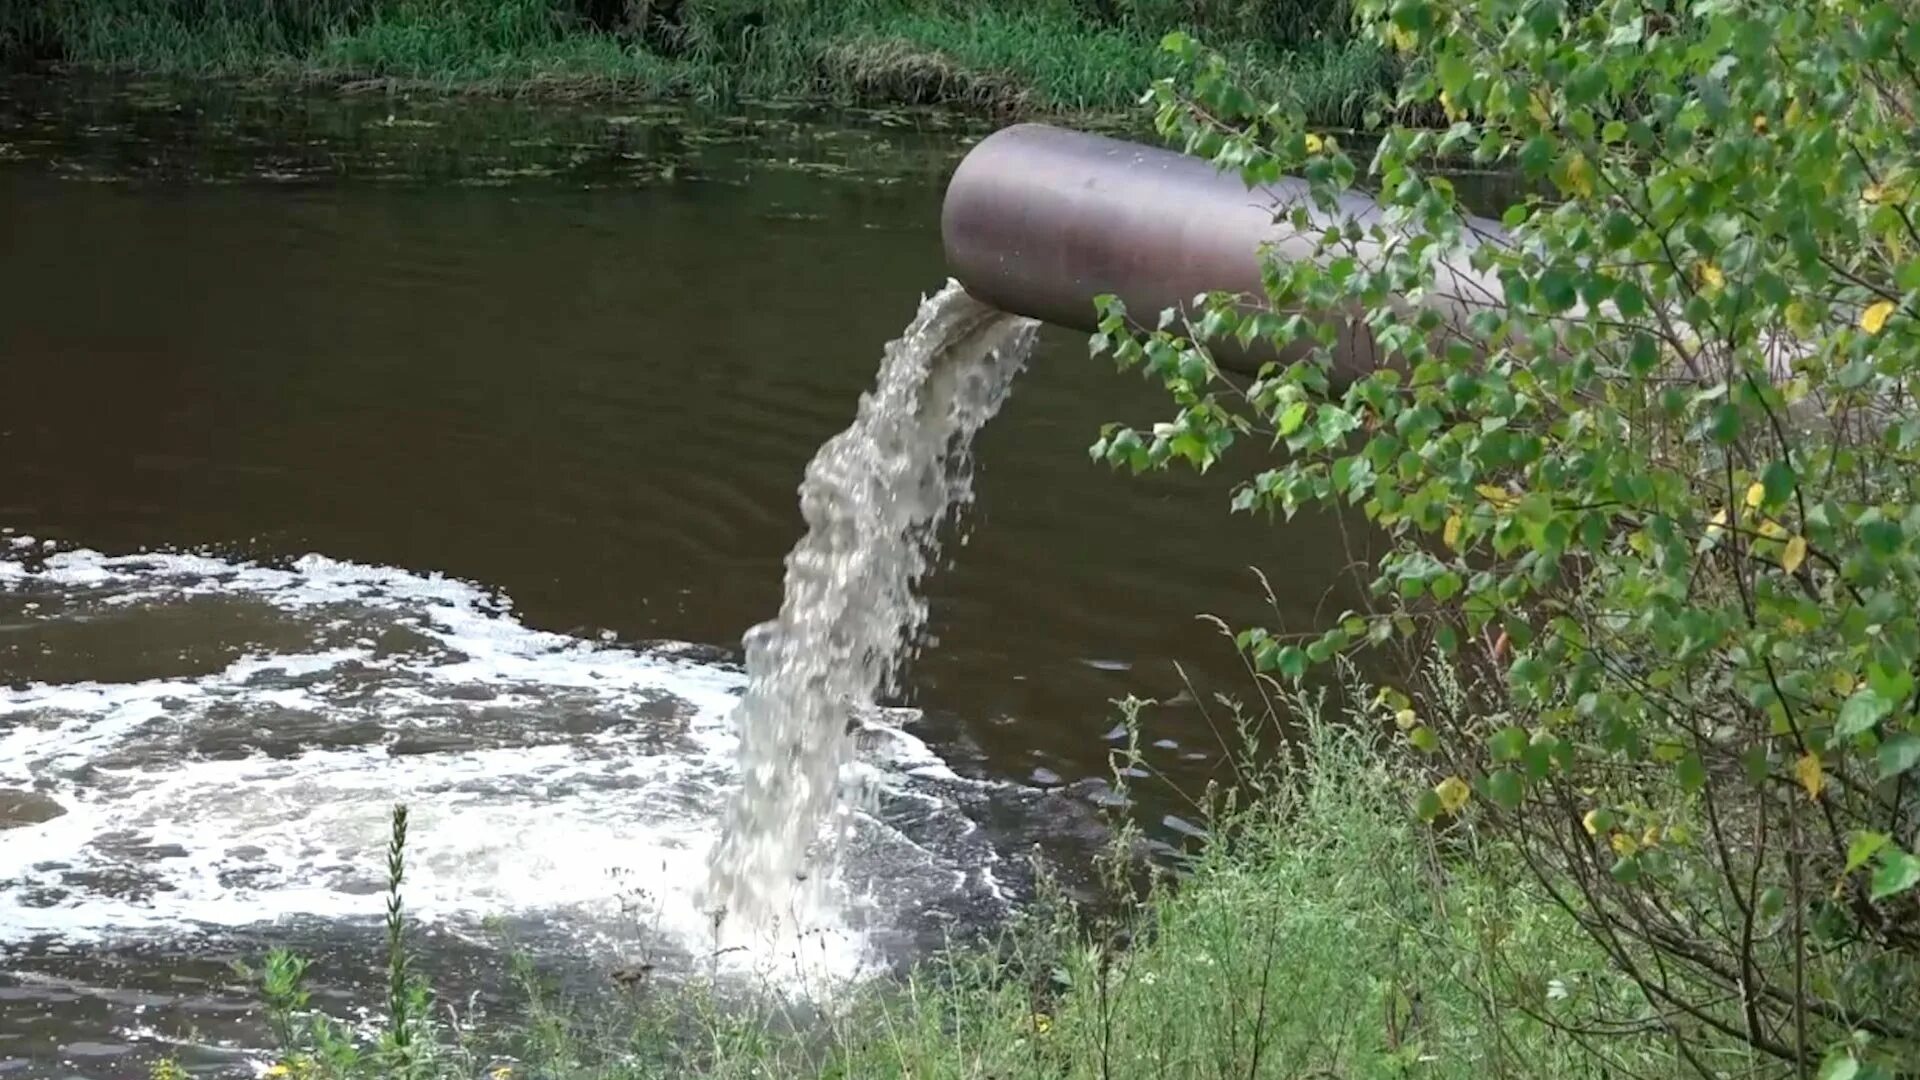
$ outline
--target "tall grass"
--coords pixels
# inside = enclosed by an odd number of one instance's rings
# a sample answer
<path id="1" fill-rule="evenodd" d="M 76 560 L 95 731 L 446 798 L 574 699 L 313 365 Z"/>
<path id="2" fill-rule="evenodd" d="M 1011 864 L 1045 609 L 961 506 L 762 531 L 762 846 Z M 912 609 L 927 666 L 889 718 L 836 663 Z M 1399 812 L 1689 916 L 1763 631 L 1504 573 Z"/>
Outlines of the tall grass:
<path id="1" fill-rule="evenodd" d="M 1157 41 L 1166 30 L 1187 26 L 1231 48 L 1276 96 L 1291 95 L 1324 122 L 1351 124 L 1390 74 L 1380 53 L 1347 37 L 1343 0 L 600 0 L 0 0 L 0 56 L 58 60 L 81 67 L 169 74 L 396 80 L 508 88 L 555 82 L 647 95 L 693 94 L 708 98 L 821 96 L 870 103 L 945 103 L 998 113 L 1124 110 L 1165 66 Z"/>
<path id="2" fill-rule="evenodd" d="M 1245 741 L 1233 783 L 1201 798 L 1212 839 L 1142 891 L 1131 885 L 1130 830 L 1123 825 L 1103 869 L 1110 902 L 1089 912 L 1048 887 L 998 939 L 954 945 L 907 975 L 813 1000 L 704 981 L 656 985 L 643 978 L 602 999 L 566 1000 L 527 973 L 525 1002 L 508 1013 L 437 1026 L 423 997 L 395 998 L 387 1012 L 417 1040 L 404 1057 L 408 1077 L 518 1076 L 578 1080 L 696 1077 L 1060 1080 L 1409 1076 L 1452 1078 L 1666 1076 L 1684 1071 L 1645 1020 L 1648 1008 L 1557 908 L 1529 888 L 1521 868 L 1462 824 L 1438 832 L 1414 822 L 1401 798 L 1407 765 L 1382 756 L 1359 715 L 1313 722 L 1289 737 L 1271 712 L 1222 720 Z M 342 1025 L 311 1016 L 297 982 L 305 968 L 283 957 L 268 966 L 267 998 L 292 1038 L 279 1067 L 312 1080 L 396 1075 L 393 1037 L 358 1053 L 336 1045 Z M 398 948 L 387 961 L 402 983 L 410 963 Z M 1296 700 L 1309 716 L 1325 702 Z"/>

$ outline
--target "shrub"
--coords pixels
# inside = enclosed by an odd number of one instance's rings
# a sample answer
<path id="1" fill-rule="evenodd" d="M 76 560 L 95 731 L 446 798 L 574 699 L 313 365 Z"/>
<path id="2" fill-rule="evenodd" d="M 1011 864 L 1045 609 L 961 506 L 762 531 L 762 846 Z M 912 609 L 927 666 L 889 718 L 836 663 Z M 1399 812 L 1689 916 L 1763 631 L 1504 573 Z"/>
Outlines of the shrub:
<path id="1" fill-rule="evenodd" d="M 1392 542 L 1372 581 L 1373 606 L 1302 636 L 1249 627 L 1238 640 L 1259 669 L 1291 676 L 1354 650 L 1441 651 L 1460 677 L 1458 694 L 1409 677 L 1378 700 L 1380 715 L 1431 762 L 1415 809 L 1430 822 L 1470 820 L 1518 844 L 1538 879 L 1645 999 L 1621 1024 L 1661 1028 L 1697 1071 L 1887 1076 L 1920 1062 L 1920 727 L 1920 410 L 1920 233 L 1914 215 L 1920 12 L 1904 0 L 1565 3 L 1561 0 L 1361 0 L 1357 14 L 1376 41 L 1413 59 L 1393 106 L 1398 115 L 1444 115 L 1444 129 L 1391 129 L 1366 162 L 1241 88 L 1223 60 L 1181 36 L 1168 40 L 1184 71 L 1155 89 L 1162 131 L 1255 184 L 1298 172 L 1312 191 L 1278 219 L 1316 239 L 1317 257 L 1270 268 L 1262 298 L 1213 297 L 1186 322 L 1143 333 L 1109 300 L 1099 341 L 1125 366 L 1141 366 L 1169 389 L 1177 414 L 1148 433 L 1113 427 L 1094 448 L 1117 465 L 1207 467 L 1236 444 L 1284 445 L 1286 452 L 1235 494 L 1239 509 L 1289 516 L 1309 504 L 1358 506 Z M 1543 193 L 1505 210 L 1506 235 L 1478 244 L 1442 167 L 1458 160 L 1519 171 Z M 1392 362 L 1344 386 L 1331 376 L 1338 328 L 1366 332 Z M 1210 344 L 1232 338 L 1296 350 L 1249 381 L 1222 374 Z M 1338 217 L 1332 197 L 1353 186 L 1375 193 L 1385 212 L 1368 221 Z"/>

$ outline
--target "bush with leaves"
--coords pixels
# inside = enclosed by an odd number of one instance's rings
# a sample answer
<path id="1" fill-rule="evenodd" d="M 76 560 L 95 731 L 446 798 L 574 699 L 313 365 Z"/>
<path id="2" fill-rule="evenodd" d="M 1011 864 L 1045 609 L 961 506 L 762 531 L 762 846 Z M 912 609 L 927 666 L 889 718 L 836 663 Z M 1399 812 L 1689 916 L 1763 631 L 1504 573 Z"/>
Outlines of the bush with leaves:
<path id="1" fill-rule="evenodd" d="M 1236 445 L 1272 446 L 1277 459 L 1236 492 L 1237 509 L 1289 516 L 1313 504 L 1359 508 L 1392 543 L 1371 582 L 1370 605 L 1306 636 L 1250 627 L 1238 639 L 1260 669 L 1297 677 L 1332 658 L 1369 649 L 1443 653 L 1472 689 L 1460 708 L 1412 680 L 1378 704 L 1430 763 L 1415 809 L 1438 827 L 1489 829 L 1514 847 L 1645 998 L 1639 1012 L 1605 1024 L 1664 1030 L 1699 1072 L 1878 1077 L 1920 1067 L 1920 414 L 1920 6 L 1909 0 L 1601 0 L 1360 0 L 1362 29 L 1412 61 L 1390 114 L 1445 117 L 1445 128 L 1389 130 L 1361 161 L 1284 104 L 1255 101 L 1219 56 L 1175 35 L 1182 74 L 1154 88 L 1161 132 L 1257 185 L 1297 174 L 1307 186 L 1275 219 L 1316 239 L 1317 258 L 1267 265 L 1264 297 L 1215 296 L 1160 330 L 1143 330 L 1109 297 L 1095 346 L 1165 382 L 1178 413 L 1148 430 L 1109 427 L 1093 451 L 1120 466 L 1210 465 Z M 1444 172 L 1463 162 L 1520 172 L 1538 195 L 1505 209 L 1500 231 L 1465 215 Z M 1336 341 L 1360 327 L 1391 360 L 1348 384 L 1334 377 Z M 1284 357 L 1241 380 L 1215 363 L 1222 343 Z M 1335 196 L 1358 186 L 1378 198 L 1380 215 L 1343 219 Z"/>

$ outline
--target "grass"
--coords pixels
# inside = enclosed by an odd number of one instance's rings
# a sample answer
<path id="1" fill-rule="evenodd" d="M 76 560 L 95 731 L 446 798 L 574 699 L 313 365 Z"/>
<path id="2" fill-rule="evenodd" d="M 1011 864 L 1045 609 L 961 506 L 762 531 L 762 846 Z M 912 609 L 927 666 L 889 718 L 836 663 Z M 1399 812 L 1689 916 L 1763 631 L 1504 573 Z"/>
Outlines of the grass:
<path id="1" fill-rule="evenodd" d="M 602 1000 L 566 1000 L 525 969 L 526 998 L 509 1013 L 443 1023 L 410 981 L 404 950 L 395 947 L 387 1029 L 358 1036 L 309 1008 L 299 960 L 279 953 L 257 974 L 286 1049 L 270 1074 L 324 1080 L 358 1077 L 643 1080 L 667 1077 L 919 1080 L 1155 1080 L 1166 1077 L 1656 1077 L 1682 1072 L 1665 1043 L 1645 1025 L 1647 1007 L 1508 855 L 1463 823 L 1437 832 L 1414 822 L 1402 798 L 1408 766 L 1379 752 L 1360 717 L 1313 723 L 1285 742 L 1273 713 L 1232 718 L 1246 745 L 1233 785 L 1205 798 L 1212 840 L 1139 892 L 1124 825 L 1104 869 L 1114 902 L 1090 914 L 1048 887 L 997 940 L 957 943 L 907 974 L 809 1000 L 708 982 L 640 983 Z M 391 909 L 398 927 L 403 836 L 396 832 Z M 1325 701 L 1293 701 L 1311 716 Z"/>
<path id="2" fill-rule="evenodd" d="M 350 82 L 378 79 L 437 87 L 512 90 L 554 88 L 642 97 L 809 97 L 872 104 L 942 104 L 996 115 L 1127 111 L 1165 64 L 1158 38 L 1175 26 L 1210 32 L 1242 60 L 1264 92 L 1296 98 L 1318 122 L 1353 127 L 1369 98 L 1388 85 L 1391 65 L 1373 47 L 1347 39 L 1340 7 L 1294 8 L 1251 0 L 1200 0 L 1184 5 L 1121 0 L 1103 5 L 1090 0 L 423 0 L 0 0 L 0 57 L 57 61 L 82 68 L 157 74 Z"/>

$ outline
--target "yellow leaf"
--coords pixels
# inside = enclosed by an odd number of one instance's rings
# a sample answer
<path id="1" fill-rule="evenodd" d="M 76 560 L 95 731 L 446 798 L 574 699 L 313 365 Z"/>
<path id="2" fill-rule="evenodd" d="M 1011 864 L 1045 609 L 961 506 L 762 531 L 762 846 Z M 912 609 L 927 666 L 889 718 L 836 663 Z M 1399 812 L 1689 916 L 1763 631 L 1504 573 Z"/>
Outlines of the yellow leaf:
<path id="1" fill-rule="evenodd" d="M 1725 533 L 1728 519 L 1728 510 L 1723 506 L 1715 514 L 1704 531 L 1705 540 L 1709 543 L 1717 543 Z"/>
<path id="2" fill-rule="evenodd" d="M 1485 499 L 1498 505 L 1503 505 L 1512 501 L 1512 495 L 1504 489 L 1490 484 L 1476 485 L 1474 490 Z"/>
<path id="3" fill-rule="evenodd" d="M 1802 116 L 1802 109 L 1798 101 L 1794 100 L 1789 103 L 1784 118 L 1785 122 L 1790 127 L 1796 124 Z"/>
<path id="4" fill-rule="evenodd" d="M 1402 731 L 1411 730 L 1418 722 L 1418 717 L 1414 710 L 1406 707 L 1397 711 L 1395 715 L 1396 724 Z"/>
<path id="5" fill-rule="evenodd" d="M 1640 839 L 1642 847 L 1656 847 L 1662 840 L 1662 831 L 1659 825 L 1655 824 L 1646 827 Z"/>
<path id="6" fill-rule="evenodd" d="M 1764 134 L 1769 130 L 1769 122 L 1767 117 L 1763 114 L 1755 114 L 1752 119 L 1752 128 L 1755 133 Z"/>
<path id="7" fill-rule="evenodd" d="M 1322 137 L 1313 133 L 1307 133 L 1304 138 L 1306 150 L 1310 154 L 1320 154 L 1324 148 L 1325 143 Z"/>
<path id="8" fill-rule="evenodd" d="M 1543 125 L 1551 123 L 1551 116 L 1544 96 L 1540 91 L 1536 90 L 1529 95 L 1528 111 L 1534 120 Z"/>
<path id="9" fill-rule="evenodd" d="M 1590 836 L 1598 834 L 1600 830 L 1599 821 L 1600 810 L 1596 808 L 1587 812 L 1583 817 L 1582 822 L 1583 826 Z"/>
<path id="10" fill-rule="evenodd" d="M 1810 752 L 1801 756 L 1796 762 L 1794 769 L 1796 778 L 1811 799 L 1817 799 L 1824 785 L 1824 775 L 1820 758 L 1817 753 Z"/>
<path id="11" fill-rule="evenodd" d="M 1461 517 L 1457 514 L 1450 517 L 1445 524 L 1443 532 L 1443 540 L 1449 548 L 1458 550 L 1463 524 Z"/>
<path id="12" fill-rule="evenodd" d="M 1623 857 L 1630 856 L 1636 851 L 1638 846 L 1632 836 L 1622 831 L 1611 835 L 1609 842 L 1615 853 Z"/>
<path id="13" fill-rule="evenodd" d="M 1807 542 L 1803 536 L 1796 535 L 1787 541 L 1781 557 L 1782 568 L 1789 574 L 1795 573 L 1805 560 L 1808 547 Z"/>
<path id="14" fill-rule="evenodd" d="M 1439 97 L 1439 101 L 1444 113 L 1449 121 L 1457 121 L 1465 115 L 1452 100 L 1447 91 L 1441 90 Z"/>
<path id="15" fill-rule="evenodd" d="M 1761 524 L 1758 531 L 1762 537 L 1772 540 L 1777 540 L 1786 535 L 1786 529 L 1776 521 L 1769 519 Z"/>
<path id="16" fill-rule="evenodd" d="M 1696 270 L 1697 276 L 1703 287 L 1710 291 L 1719 289 L 1724 286 L 1725 281 L 1723 272 L 1715 265 L 1709 262 L 1698 264 Z"/>
<path id="17" fill-rule="evenodd" d="M 1758 508 L 1764 502 L 1765 490 L 1763 483 L 1755 482 L 1750 485 L 1745 494 L 1745 505 L 1749 508 Z"/>
<path id="18" fill-rule="evenodd" d="M 1818 327 L 1812 310 L 1804 301 L 1794 300 L 1788 304 L 1785 314 L 1787 325 L 1792 332 L 1803 338 L 1811 336 Z"/>
<path id="19" fill-rule="evenodd" d="M 1861 197 L 1862 201 L 1870 205 L 1877 204 L 1884 198 L 1885 191 L 1879 184 L 1871 184 L 1862 190 Z"/>
<path id="20" fill-rule="evenodd" d="M 1882 300 L 1865 309 L 1860 318 L 1860 325 L 1868 334 L 1878 334 L 1884 327 L 1890 317 L 1897 307 L 1892 301 Z"/>
<path id="21" fill-rule="evenodd" d="M 1470 794 L 1470 789 L 1465 781 L 1454 775 L 1442 781 L 1433 788 L 1444 810 L 1449 813 L 1456 813 L 1467 804 Z"/>
<path id="22" fill-rule="evenodd" d="M 1566 163 L 1564 187 L 1572 194 L 1582 197 L 1590 197 L 1594 191 L 1594 175 L 1591 165 L 1583 155 L 1577 153 Z"/>
<path id="23" fill-rule="evenodd" d="M 1399 26 L 1389 26 L 1387 33 L 1388 39 L 1397 52 L 1406 53 L 1412 50 L 1415 42 L 1412 34 Z"/>

